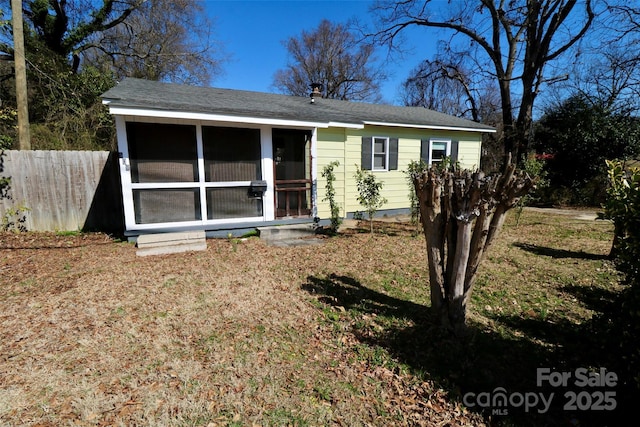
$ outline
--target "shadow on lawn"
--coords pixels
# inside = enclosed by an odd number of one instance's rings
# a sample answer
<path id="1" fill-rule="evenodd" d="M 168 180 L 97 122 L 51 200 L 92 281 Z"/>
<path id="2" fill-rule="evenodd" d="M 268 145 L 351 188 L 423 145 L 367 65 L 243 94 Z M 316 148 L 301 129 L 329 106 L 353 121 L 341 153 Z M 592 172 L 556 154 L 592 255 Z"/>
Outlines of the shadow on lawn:
<path id="1" fill-rule="evenodd" d="M 537 368 L 549 368 L 553 371 L 574 373 L 577 368 L 606 366 L 601 364 L 602 346 L 598 344 L 599 335 L 592 330 L 592 325 L 577 325 L 568 321 L 556 322 L 512 316 L 495 315 L 491 320 L 495 323 L 491 329 L 479 324 L 470 324 L 468 336 L 462 339 L 454 338 L 431 321 L 428 307 L 386 295 L 368 288 L 351 277 L 332 275 L 325 278 L 311 276 L 301 288 L 319 296 L 319 300 L 327 304 L 344 307 L 350 313 L 375 314 L 378 323 L 386 325 L 382 330 L 353 325 L 352 333 L 364 344 L 384 347 L 398 361 L 450 393 L 451 398 L 463 402 L 466 394 L 468 403 L 478 402 L 480 392 L 493 396 L 497 388 L 504 388 L 508 396 L 523 396 L 528 393 L 544 394 L 545 400 L 554 392 L 549 411 L 537 413 L 545 407 L 541 401 L 526 412 L 517 405 L 508 405 L 506 415 L 492 414 L 492 408 L 482 409 L 479 404 L 470 409 L 481 410 L 490 425 L 558 426 L 562 425 L 591 426 L 620 425 L 615 419 L 622 411 L 565 411 L 563 407 L 568 401 L 564 394 L 571 391 L 580 392 L 610 391 L 610 388 L 575 388 L 574 378 L 569 380 L 567 387 L 540 387 L 536 385 Z M 515 329 L 519 334 L 502 334 L 496 331 L 505 328 Z"/>
<path id="2" fill-rule="evenodd" d="M 95 239 L 83 241 L 81 235 L 68 237 L 63 235 L 57 236 L 52 234 L 38 233 L 40 234 L 18 233 L 11 237 L 11 241 L 4 241 L 0 235 L 0 251 L 27 250 L 65 250 L 101 246 L 112 245 L 116 242 L 124 242 L 126 238 L 120 238 L 116 236 L 100 235 L 100 240 Z"/>
<path id="3" fill-rule="evenodd" d="M 518 242 L 513 244 L 514 246 L 531 253 L 543 256 L 548 256 L 555 259 L 564 258 L 572 258 L 590 260 L 604 260 L 609 259 L 608 255 L 595 254 L 579 251 L 573 251 L 553 248 Z"/>

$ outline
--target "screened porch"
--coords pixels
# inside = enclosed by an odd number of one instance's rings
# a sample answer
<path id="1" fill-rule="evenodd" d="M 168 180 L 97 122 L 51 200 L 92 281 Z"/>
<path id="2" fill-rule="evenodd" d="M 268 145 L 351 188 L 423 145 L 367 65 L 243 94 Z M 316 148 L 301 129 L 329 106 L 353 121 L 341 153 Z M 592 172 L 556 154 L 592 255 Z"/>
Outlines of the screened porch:
<path id="1" fill-rule="evenodd" d="M 136 122 L 126 122 L 124 126 L 126 133 L 126 147 L 121 147 L 127 170 L 123 177 L 123 191 L 125 195 L 125 218 L 129 227 L 141 229 L 222 224 L 232 222 L 255 222 L 281 219 L 310 217 L 312 212 L 311 141 L 312 131 L 263 127 L 250 128 L 223 126 Z"/>

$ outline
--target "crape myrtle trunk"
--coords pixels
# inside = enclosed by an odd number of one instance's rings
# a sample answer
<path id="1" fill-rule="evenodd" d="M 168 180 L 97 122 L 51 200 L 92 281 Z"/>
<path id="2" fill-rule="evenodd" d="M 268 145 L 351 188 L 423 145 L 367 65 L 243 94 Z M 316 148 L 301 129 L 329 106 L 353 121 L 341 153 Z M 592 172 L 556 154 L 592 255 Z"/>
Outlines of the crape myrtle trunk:
<path id="1" fill-rule="evenodd" d="M 462 170 L 455 168 L 440 169 L 433 167 L 414 173 L 412 177 L 419 203 L 422 224 L 426 240 L 431 300 L 431 306 L 436 319 L 455 333 L 465 330 L 467 306 L 480 263 L 497 236 L 504 222 L 507 211 L 515 206 L 519 199 L 533 188 L 534 182 L 526 173 L 516 170 L 509 157 L 502 173 L 487 176 L 481 171 Z"/>

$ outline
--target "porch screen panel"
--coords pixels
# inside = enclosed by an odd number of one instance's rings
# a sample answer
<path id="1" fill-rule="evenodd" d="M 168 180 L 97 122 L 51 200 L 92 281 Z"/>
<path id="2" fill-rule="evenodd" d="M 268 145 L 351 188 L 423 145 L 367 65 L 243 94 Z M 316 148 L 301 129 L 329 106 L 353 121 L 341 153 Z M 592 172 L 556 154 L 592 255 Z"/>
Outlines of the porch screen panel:
<path id="1" fill-rule="evenodd" d="M 203 142 L 205 166 L 205 178 L 207 182 L 251 181 L 260 180 L 262 176 L 261 165 L 260 131 L 256 129 L 252 129 L 217 127 L 203 127 Z"/>
<path id="2" fill-rule="evenodd" d="M 263 215 L 262 199 L 249 197 L 249 187 L 229 187 L 227 188 L 208 188 L 206 192 L 208 219 L 212 220 L 217 219 L 258 217 Z"/>
<path id="3" fill-rule="evenodd" d="M 127 135 L 131 165 L 131 177 L 133 183 L 184 182 L 194 182 L 198 181 L 197 164 L 197 153 L 196 130 L 195 126 L 185 125 L 127 122 Z"/>
<path id="4" fill-rule="evenodd" d="M 200 193 L 199 189 L 139 189 L 133 191 L 135 218 L 137 224 L 189 221 L 201 220 L 200 197 Z"/>

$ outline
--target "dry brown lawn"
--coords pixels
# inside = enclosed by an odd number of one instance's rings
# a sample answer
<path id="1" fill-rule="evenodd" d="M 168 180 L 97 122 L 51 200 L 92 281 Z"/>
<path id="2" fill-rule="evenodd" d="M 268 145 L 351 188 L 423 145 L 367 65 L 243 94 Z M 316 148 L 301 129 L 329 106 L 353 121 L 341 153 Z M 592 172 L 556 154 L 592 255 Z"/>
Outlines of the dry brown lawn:
<path id="1" fill-rule="evenodd" d="M 410 306 L 425 311 L 428 304 L 423 237 L 414 237 L 410 226 L 378 223 L 379 232 L 372 236 L 353 229 L 318 246 L 280 248 L 268 246 L 257 238 L 208 240 L 207 251 L 138 258 L 135 246 L 100 234 L 59 235 L 52 233 L 0 233 L 0 426 L 108 425 L 216 426 L 221 425 L 483 425 L 490 422 L 488 416 L 465 409 L 451 388 L 411 360 L 367 336 L 415 327 L 418 317 L 389 314 L 390 307 Z M 496 313 L 553 321 L 559 317 L 577 324 L 589 320 L 595 311 L 560 288 L 568 283 L 593 287 L 618 280 L 600 257 L 608 252 L 610 225 L 527 212 L 518 227 L 508 223 L 495 250 L 485 264 L 472 309 L 473 323 L 517 337 L 519 332 L 507 324 L 501 325 Z M 551 248 L 596 256 L 556 258 L 542 250 Z M 352 289 L 368 292 L 369 304 L 344 298 Z M 508 283 L 532 284 L 525 293 Z M 342 284 L 341 293 L 330 293 L 328 288 Z"/>

